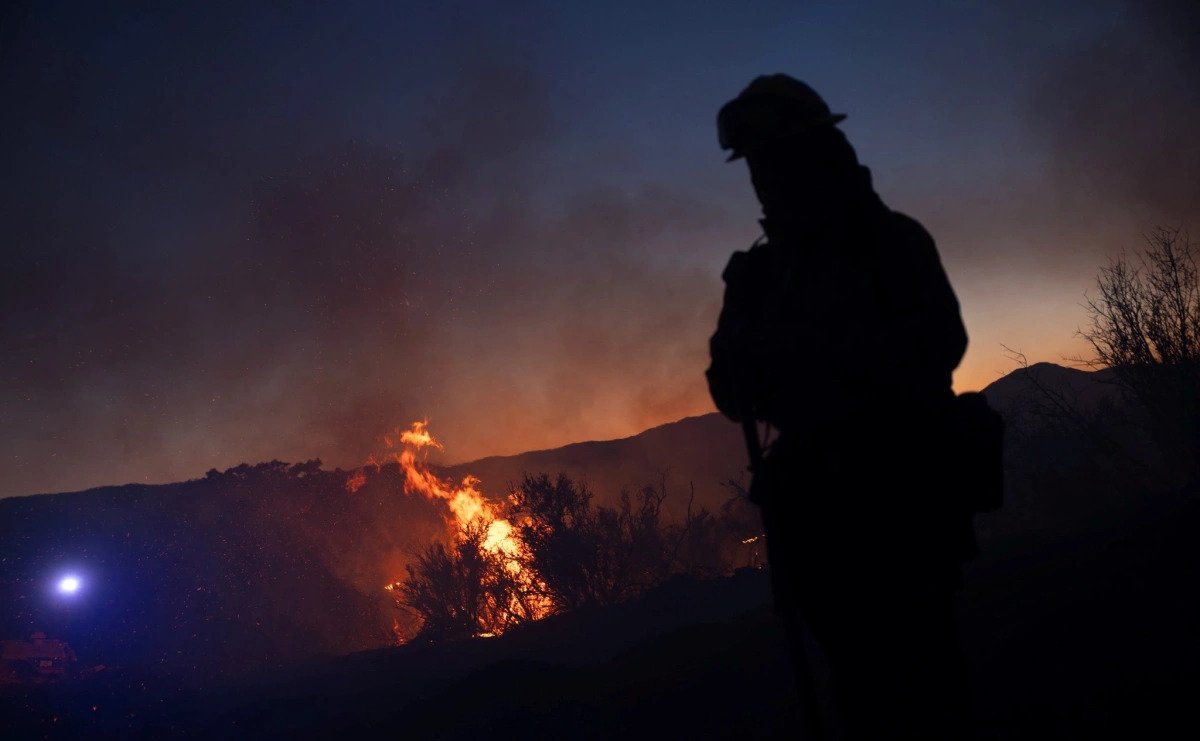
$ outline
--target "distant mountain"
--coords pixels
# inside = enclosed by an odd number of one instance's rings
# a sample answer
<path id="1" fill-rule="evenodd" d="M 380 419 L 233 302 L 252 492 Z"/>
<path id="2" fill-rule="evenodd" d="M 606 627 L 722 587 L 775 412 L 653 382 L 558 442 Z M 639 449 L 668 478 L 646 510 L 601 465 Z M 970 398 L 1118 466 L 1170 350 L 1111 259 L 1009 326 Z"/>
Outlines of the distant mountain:
<path id="1" fill-rule="evenodd" d="M 1120 391 L 1110 370 L 1087 371 L 1046 362 L 1041 362 L 1014 371 L 990 384 L 982 391 L 991 405 L 1012 423 L 1019 423 L 1026 417 L 1059 403 L 1065 403 L 1081 411 L 1093 410 L 1105 403 L 1119 399 Z"/>
<path id="2" fill-rule="evenodd" d="M 671 503 L 685 499 L 694 485 L 697 505 L 715 509 L 732 494 L 722 483 L 732 480 L 747 480 L 747 454 L 740 427 L 716 412 L 662 425 L 627 438 L 605 441 L 581 442 L 553 449 L 485 458 L 442 468 L 447 477 L 477 476 L 483 483 L 483 490 L 491 496 L 502 496 L 527 473 L 562 473 L 587 482 L 601 501 L 613 501 L 620 491 L 657 483 L 665 471 Z M 1040 363 L 1018 369 L 987 386 L 982 392 L 994 408 L 1016 425 L 1042 403 L 1047 392 L 1086 411 L 1118 396 L 1110 371 L 1090 372 L 1047 363 Z"/>

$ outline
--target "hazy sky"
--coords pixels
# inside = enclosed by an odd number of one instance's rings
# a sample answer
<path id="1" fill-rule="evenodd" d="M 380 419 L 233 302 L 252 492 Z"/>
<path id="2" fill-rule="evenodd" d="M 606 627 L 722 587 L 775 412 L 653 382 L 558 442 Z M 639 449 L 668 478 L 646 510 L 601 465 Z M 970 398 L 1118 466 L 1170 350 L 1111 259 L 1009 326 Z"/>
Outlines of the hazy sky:
<path id="1" fill-rule="evenodd" d="M 979 388 L 1014 368 L 1001 344 L 1052 362 L 1083 351 L 1073 333 L 1086 319 L 1080 304 L 1100 265 L 1155 224 L 1195 227 L 1200 195 L 1200 48 L 1200 3 L 949 2 L 207 3 L 19 3 L 0 13 L 0 435 L 0 496 L 191 477 L 246 461 L 320 457 L 329 465 L 355 466 L 386 430 L 426 416 L 455 460 L 636 433 L 647 426 L 713 410 L 702 376 L 720 299 L 723 262 L 758 236 L 758 212 L 743 163 L 724 164 L 714 131 L 715 111 L 758 73 L 786 72 L 810 82 L 846 120 L 843 125 L 886 203 L 921 220 L 934 236 L 961 303 L 972 343 L 955 379 L 958 390 Z"/>

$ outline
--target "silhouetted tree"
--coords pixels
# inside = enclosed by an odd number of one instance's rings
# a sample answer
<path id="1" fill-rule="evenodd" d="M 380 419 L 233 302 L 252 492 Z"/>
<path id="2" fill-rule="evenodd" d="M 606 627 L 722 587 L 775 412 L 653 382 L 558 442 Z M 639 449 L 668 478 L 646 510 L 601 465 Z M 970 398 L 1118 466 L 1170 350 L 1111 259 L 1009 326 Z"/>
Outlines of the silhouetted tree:
<path id="1" fill-rule="evenodd" d="M 1092 366 L 1111 368 L 1116 380 L 1141 413 L 1144 422 L 1170 465 L 1194 484 L 1200 481 L 1200 420 L 1200 283 L 1195 246 L 1181 230 L 1157 228 L 1146 237 L 1147 247 L 1132 257 L 1122 254 L 1101 271 L 1097 281 L 1099 295 L 1086 301 L 1090 324 L 1079 333 L 1092 346 L 1095 357 L 1084 362 Z"/>
<path id="2" fill-rule="evenodd" d="M 757 567 L 765 563 L 765 535 L 759 507 L 750 501 L 748 491 L 741 478 L 724 481 L 723 486 L 730 491 L 731 495 L 722 505 L 718 516 L 721 530 L 724 536 L 722 540 L 724 550 L 727 554 L 725 561 L 735 566 Z"/>
<path id="3" fill-rule="evenodd" d="M 672 544 L 669 561 L 671 571 L 704 578 L 715 577 L 729 570 L 729 549 L 725 544 L 734 542 L 720 520 L 703 508 L 694 512 L 689 508 L 682 523 L 668 526 L 665 533 L 666 540 Z"/>

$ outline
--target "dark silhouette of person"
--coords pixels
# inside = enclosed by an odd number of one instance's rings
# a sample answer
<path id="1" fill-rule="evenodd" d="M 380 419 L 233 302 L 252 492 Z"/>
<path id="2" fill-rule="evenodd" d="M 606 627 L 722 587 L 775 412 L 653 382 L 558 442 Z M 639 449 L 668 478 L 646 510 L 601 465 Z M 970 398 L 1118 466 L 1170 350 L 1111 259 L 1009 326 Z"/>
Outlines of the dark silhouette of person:
<path id="1" fill-rule="evenodd" d="M 802 637 L 805 623 L 826 658 L 839 728 L 848 739 L 969 738 L 967 674 L 953 624 L 955 596 L 961 585 L 961 563 L 975 554 L 971 512 L 953 482 L 954 398 L 950 379 L 968 344 L 958 304 L 931 237 L 916 221 L 885 206 L 873 189 L 871 177 L 837 124 L 842 121 L 811 88 L 787 75 L 759 76 L 718 115 L 720 145 L 748 163 L 752 184 L 762 207 L 765 239 L 733 255 L 724 272 L 725 300 L 711 345 L 710 390 L 720 411 L 752 432 L 752 459 L 762 421 L 778 433 L 754 468 L 751 496 L 762 508 L 776 609 L 784 620 L 799 676 L 807 682 Z"/>

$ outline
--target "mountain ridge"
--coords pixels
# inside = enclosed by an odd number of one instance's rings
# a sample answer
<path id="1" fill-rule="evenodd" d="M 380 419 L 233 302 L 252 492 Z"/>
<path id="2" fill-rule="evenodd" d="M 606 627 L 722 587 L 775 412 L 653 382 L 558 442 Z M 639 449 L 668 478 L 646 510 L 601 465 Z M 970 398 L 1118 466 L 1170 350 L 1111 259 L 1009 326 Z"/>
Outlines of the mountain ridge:
<path id="1" fill-rule="evenodd" d="M 559 459 L 572 460 L 578 452 L 599 450 L 607 453 L 614 446 L 633 445 L 681 430 L 694 435 L 702 430 L 720 435 L 724 443 L 732 442 L 738 459 L 745 458 L 740 428 L 715 411 L 663 423 L 624 437 L 570 442 L 559 446 L 508 454 L 500 454 L 451 463 L 437 464 L 434 468 L 454 477 L 470 473 L 481 479 L 487 488 L 489 481 L 471 469 L 506 470 L 512 468 L 509 462 L 528 459 L 551 462 Z M 1071 392 L 1088 391 L 1082 400 L 1088 407 L 1100 400 L 1116 397 L 1110 369 L 1089 371 L 1048 362 L 1039 362 L 1012 371 L 989 384 L 979 391 L 1002 413 L 1016 411 L 1022 399 L 1034 388 L 1032 383 L 1039 383 L 1051 389 L 1064 389 Z M 0 501 L 30 497 L 74 495 L 135 487 L 162 487 L 202 480 L 198 477 L 181 481 L 153 484 L 135 482 L 104 484 L 84 489 L 59 492 L 38 492 L 2 497 Z M 731 475 L 721 479 L 735 478 L 745 470 L 745 463 L 725 467 Z M 510 477 L 505 483 L 519 481 L 519 477 Z M 653 483 L 648 479 L 637 484 Z M 328 470 L 343 471 L 340 467 Z"/>

